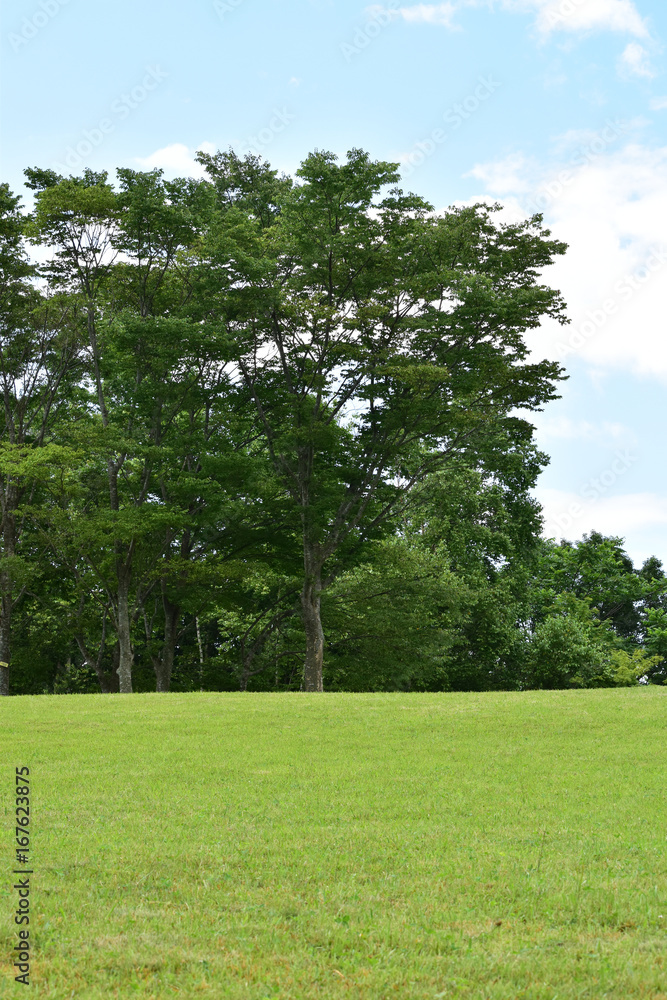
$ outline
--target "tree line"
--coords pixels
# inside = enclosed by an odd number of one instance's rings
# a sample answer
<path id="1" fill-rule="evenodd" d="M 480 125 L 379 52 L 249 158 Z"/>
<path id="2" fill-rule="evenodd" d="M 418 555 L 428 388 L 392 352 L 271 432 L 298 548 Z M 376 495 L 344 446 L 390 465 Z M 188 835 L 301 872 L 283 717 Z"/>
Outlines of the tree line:
<path id="1" fill-rule="evenodd" d="M 231 151 L 197 155 L 206 176 L 165 181 L 161 171 L 118 170 L 115 185 L 103 171 L 68 177 L 34 167 L 24 172 L 35 203 L 28 213 L 6 185 L 0 185 L 0 376 L 5 414 L 0 449 L 1 558 L 0 692 L 235 689 L 448 690 L 660 682 L 667 629 L 664 576 L 657 558 L 635 571 L 619 540 L 598 535 L 558 546 L 540 539 L 541 516 L 530 491 L 548 458 L 536 449 L 528 416 L 555 397 L 564 372 L 554 362 L 530 362 L 523 335 L 547 316 L 567 323 L 561 294 L 540 282 L 541 270 L 567 249 L 544 229 L 540 215 L 515 225 L 495 221 L 496 207 L 479 204 L 436 213 L 427 201 L 400 188 L 397 167 L 353 149 L 342 164 L 331 153 L 312 152 L 291 179 L 251 154 L 242 159 Z"/>

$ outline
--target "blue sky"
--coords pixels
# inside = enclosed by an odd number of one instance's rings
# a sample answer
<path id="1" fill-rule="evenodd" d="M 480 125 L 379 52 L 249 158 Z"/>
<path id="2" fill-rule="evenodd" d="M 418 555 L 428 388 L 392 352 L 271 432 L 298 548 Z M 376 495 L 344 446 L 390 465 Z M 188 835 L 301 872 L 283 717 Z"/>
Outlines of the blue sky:
<path id="1" fill-rule="evenodd" d="M 551 268 L 547 279 L 564 292 L 572 322 L 568 328 L 547 325 L 529 338 L 534 355 L 562 360 L 570 375 L 561 398 L 536 417 L 538 442 L 553 458 L 536 491 L 546 509 L 548 534 L 573 539 L 592 529 L 622 536 L 637 564 L 653 552 L 667 563 L 667 464 L 665 460 L 667 365 L 667 80 L 664 55 L 667 15 L 665 0 L 455 0 L 435 4 L 393 0 L 368 6 L 354 0 L 142 0 L 17 0 L 3 5 L 0 32 L 2 86 L 1 177 L 21 192 L 23 167 L 38 165 L 78 173 L 82 168 L 161 167 L 171 176 L 196 172 L 193 151 L 228 147 L 259 152 L 282 170 L 293 171 L 308 151 L 321 147 L 343 155 L 353 145 L 402 164 L 405 185 L 430 199 L 439 208 L 482 199 L 501 202 L 506 218 L 520 218 L 540 209 L 553 232 L 571 246 L 567 257 Z"/>

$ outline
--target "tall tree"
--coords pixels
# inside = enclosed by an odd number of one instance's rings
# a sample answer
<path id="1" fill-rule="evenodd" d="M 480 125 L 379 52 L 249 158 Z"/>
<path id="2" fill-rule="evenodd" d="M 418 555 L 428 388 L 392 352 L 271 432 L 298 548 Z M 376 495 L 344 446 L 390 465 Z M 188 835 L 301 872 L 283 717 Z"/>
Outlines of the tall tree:
<path id="1" fill-rule="evenodd" d="M 12 194 L 7 185 L 0 185 L 0 391 L 2 395 L 3 419 L 0 425 L 0 511 L 2 520 L 0 570 L 0 695 L 9 695 L 11 648 L 12 611 L 24 594 L 28 568 L 19 551 L 25 520 L 20 508 L 30 500 L 53 455 L 51 434 L 61 412 L 69 404 L 67 381 L 77 361 L 78 341 L 70 320 L 69 303 L 61 298 L 44 296 L 33 286 L 34 269 L 28 262 L 23 241 L 23 220 L 19 208 L 19 198 Z"/>
<path id="2" fill-rule="evenodd" d="M 113 191 L 105 173 L 84 172 L 82 178 L 61 178 L 48 171 L 28 170 L 29 185 L 37 192 L 30 230 L 33 240 L 52 247 L 52 257 L 43 274 L 78 300 L 84 321 L 91 403 L 86 416 L 87 464 L 95 480 L 100 459 L 106 469 L 106 503 L 100 503 L 100 493 L 83 504 L 79 521 L 81 548 L 108 596 L 101 615 L 111 615 L 118 642 L 118 675 L 121 694 L 132 692 L 133 628 L 145 597 L 156 585 L 150 563 L 170 552 L 184 514 L 182 506 L 169 504 L 159 486 L 167 462 L 175 458 L 174 437 L 182 436 L 181 414 L 207 408 L 199 390 L 212 379 L 220 392 L 219 366 L 211 343 L 202 349 L 200 329 L 178 313 L 189 292 L 186 270 L 179 268 L 179 254 L 194 241 L 204 213 L 207 189 L 195 182 L 164 182 L 160 172 L 119 171 L 120 191 Z M 178 616 L 163 587 L 165 647 L 158 660 L 158 690 L 168 689 Z"/>
<path id="3" fill-rule="evenodd" d="M 84 323 L 90 373 L 102 428 L 108 442 L 106 464 L 109 507 L 114 513 L 119 511 L 119 478 L 127 455 L 113 428 L 108 399 L 105 391 L 103 365 L 104 338 L 111 320 L 104 296 L 106 283 L 118 255 L 113 242 L 119 212 L 118 197 L 108 182 L 106 172 L 96 173 L 86 168 L 82 177 L 63 178 L 52 171 L 30 168 L 25 171 L 28 186 L 35 191 L 35 205 L 28 230 L 32 242 L 51 248 L 52 257 L 42 272 L 53 286 L 68 292 L 79 300 Z M 129 599 L 132 543 L 118 536 L 114 542 L 116 581 L 114 611 L 120 651 L 118 672 L 121 693 L 132 691 L 131 677 L 133 656 L 131 645 Z"/>
<path id="4" fill-rule="evenodd" d="M 436 216 L 427 201 L 393 187 L 399 179 L 396 164 L 371 161 L 366 153 L 354 149 L 341 166 L 331 153 L 313 153 L 302 163 L 296 184 L 272 191 L 267 172 L 257 175 L 254 163 L 233 163 L 246 179 L 243 197 L 229 197 L 199 253 L 208 278 L 207 321 L 224 330 L 233 343 L 241 391 L 251 400 L 273 464 L 291 499 L 303 557 L 301 611 L 306 638 L 303 689 L 322 691 L 324 635 L 321 617 L 321 594 L 345 565 L 345 557 L 368 538 L 388 528 L 415 484 L 456 457 L 498 465 L 506 452 L 531 440 L 532 426 L 512 415 L 516 408 L 536 409 L 554 396 L 561 369 L 550 362 L 529 364 L 522 334 L 548 315 L 564 323 L 561 295 L 538 282 L 538 273 L 566 248 L 542 230 L 539 216 L 519 225 L 494 224 L 492 209 L 482 204 Z M 247 203 L 255 182 L 259 201 L 275 199 L 273 211 L 262 214 Z M 217 170 L 230 161 L 230 154 L 217 154 Z"/>

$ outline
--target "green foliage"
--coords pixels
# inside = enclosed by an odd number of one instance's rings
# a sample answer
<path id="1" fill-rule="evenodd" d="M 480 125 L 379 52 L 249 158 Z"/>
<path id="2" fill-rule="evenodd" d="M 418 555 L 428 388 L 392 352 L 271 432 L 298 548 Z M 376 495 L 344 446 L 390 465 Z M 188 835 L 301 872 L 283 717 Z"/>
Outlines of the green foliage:
<path id="1" fill-rule="evenodd" d="M 539 569 L 539 582 L 554 594 L 570 593 L 581 599 L 588 599 L 598 611 L 602 621 L 610 621 L 619 637 L 631 644 L 638 639 L 640 624 L 639 603 L 656 590 L 651 581 L 634 570 L 632 562 L 623 549 L 623 540 L 615 537 L 606 537 L 597 532 L 592 532 L 577 543 L 563 542 L 559 545 L 549 542 L 545 543 Z"/>
<path id="2" fill-rule="evenodd" d="M 652 669 L 662 662 L 661 656 L 652 656 L 642 649 L 635 649 L 630 656 L 623 648 L 612 652 L 611 658 L 615 683 L 619 686 L 633 686 L 639 682 L 646 682 Z"/>
<path id="3" fill-rule="evenodd" d="M 612 686 L 615 680 L 610 665 L 614 640 L 612 631 L 600 623 L 596 612 L 590 608 L 590 600 L 581 600 L 569 592 L 558 596 L 549 610 L 548 616 L 539 624 L 530 638 L 527 658 L 529 670 L 527 686 L 549 689 L 572 687 L 599 687 Z"/>
<path id="4" fill-rule="evenodd" d="M 663 607 L 648 607 L 646 613 L 646 648 L 649 653 L 658 658 L 653 668 L 649 671 L 648 676 L 652 683 L 665 683 L 667 679 L 667 610 Z"/>
<path id="5" fill-rule="evenodd" d="M 446 665 L 447 654 L 456 641 L 469 599 L 468 587 L 450 570 L 448 556 L 442 549 L 432 552 L 423 547 L 409 544 L 400 537 L 373 544 L 362 564 L 340 576 L 324 596 L 323 615 L 328 638 L 325 676 L 328 690 L 441 690 L 449 687 Z"/>
<path id="6" fill-rule="evenodd" d="M 25 171 L 35 206 L 27 217 L 9 188 L 0 185 L 0 372 L 6 419 L 1 441 L 0 662 L 11 662 L 15 692 L 174 689 L 284 690 L 317 688 L 318 670 L 336 690 L 489 690 L 624 683 L 641 667 L 634 650 L 647 650 L 645 680 L 660 683 L 667 655 L 667 585 L 658 559 L 635 571 L 619 539 L 592 534 L 576 544 L 539 542 L 540 510 L 530 493 L 548 457 L 535 448 L 529 414 L 554 398 L 564 372 L 552 362 L 531 363 L 523 336 L 547 317 L 566 323 L 561 296 L 542 281 L 543 269 L 566 250 L 535 217 L 517 225 L 497 222 L 497 206 L 478 204 L 437 213 L 422 197 L 400 190 L 398 166 L 353 148 L 343 162 L 323 150 L 306 156 L 294 178 L 281 176 L 259 157 L 200 153 L 207 178 L 166 180 L 160 171 L 118 170 L 115 185 L 103 171 L 68 178 L 36 167 Z M 24 236 L 48 259 L 37 268 L 27 259 Z"/>

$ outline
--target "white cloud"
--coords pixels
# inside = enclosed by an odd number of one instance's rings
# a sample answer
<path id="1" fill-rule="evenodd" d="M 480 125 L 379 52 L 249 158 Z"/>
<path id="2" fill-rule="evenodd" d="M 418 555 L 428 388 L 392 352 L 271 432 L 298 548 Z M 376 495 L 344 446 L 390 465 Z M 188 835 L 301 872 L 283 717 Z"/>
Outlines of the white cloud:
<path id="1" fill-rule="evenodd" d="M 650 63 L 649 55 L 641 44 L 637 42 L 630 42 L 624 50 L 619 60 L 619 68 L 623 76 L 637 76 L 647 78 L 651 78 L 656 75 Z"/>
<path id="2" fill-rule="evenodd" d="M 521 153 L 515 153 L 509 155 L 502 160 L 483 164 L 476 164 L 465 176 L 471 176 L 483 182 L 489 192 L 495 195 L 519 194 L 530 190 L 530 182 L 526 175 L 530 173 L 530 161 Z"/>
<path id="3" fill-rule="evenodd" d="M 194 160 L 194 154 L 197 150 L 190 150 L 185 144 L 175 143 L 157 150 L 146 158 L 137 158 L 137 162 L 144 170 L 160 169 L 164 170 L 166 174 L 174 176 L 183 176 L 204 177 L 204 171 L 200 164 Z M 211 153 L 215 152 L 215 146 L 210 143 L 204 142 L 197 148 L 203 151 Z"/>
<path id="4" fill-rule="evenodd" d="M 540 32 L 545 34 L 560 30 L 574 32 L 584 32 L 596 30 L 605 30 L 631 34 L 637 37 L 646 37 L 649 33 L 632 0 L 507 0 L 507 5 L 519 9 L 532 9 L 537 12 L 536 26 Z"/>
<path id="5" fill-rule="evenodd" d="M 536 161 L 526 159 L 524 168 L 516 157 L 514 186 L 506 160 L 477 166 L 474 173 L 495 193 L 501 185 L 507 193 L 502 196 L 514 212 L 518 202 L 527 215 L 541 209 L 554 236 L 569 244 L 569 251 L 545 272 L 545 280 L 563 292 L 572 325 L 563 327 L 548 319 L 538 331 L 528 333 L 527 340 L 536 355 L 550 357 L 567 365 L 571 355 L 577 355 L 601 371 L 625 370 L 667 381 L 667 235 L 663 224 L 667 214 L 667 147 L 654 149 L 631 142 L 614 152 L 613 142 L 606 150 L 602 141 L 599 146 L 591 144 L 571 160 L 541 164 L 541 176 L 536 176 Z M 533 193 L 526 195 L 527 184 Z"/>
<path id="6" fill-rule="evenodd" d="M 566 416 L 556 417 L 545 416 L 541 413 L 531 414 L 528 418 L 535 426 L 540 441 L 545 441 L 551 439 L 572 440 L 592 442 L 597 444 L 613 446 L 635 437 L 623 424 L 604 421 L 600 424 L 595 424 L 585 420 L 574 420 Z"/>
<path id="7" fill-rule="evenodd" d="M 546 537 L 565 538 L 572 539 L 594 530 L 606 535 L 616 535 L 658 528 L 667 525 L 667 497 L 650 492 L 604 496 L 587 502 L 581 495 L 572 492 L 543 488 L 538 488 L 533 492 L 544 508 L 544 533 Z"/>
<path id="8" fill-rule="evenodd" d="M 667 110 L 667 96 L 662 97 L 656 97 L 651 99 L 650 104 L 651 110 Z"/>
<path id="9" fill-rule="evenodd" d="M 412 6 L 399 8 L 398 12 L 403 19 L 410 23 L 424 23 L 453 28 L 452 21 L 453 16 L 459 5 L 449 2 L 438 4 L 419 4 Z"/>
<path id="10" fill-rule="evenodd" d="M 540 34 L 547 35 L 555 31 L 584 32 L 605 30 L 629 34 L 641 38 L 648 37 L 648 31 L 645 23 L 632 0 L 500 0 L 500 9 L 515 13 L 532 13 L 536 15 L 535 25 Z M 452 0 L 441 4 L 419 4 L 391 9 L 376 6 L 370 9 L 376 11 L 382 10 L 385 16 L 399 16 L 409 22 L 434 24 L 454 29 L 453 18 L 457 11 L 464 8 L 485 7 L 492 11 L 494 7 L 494 0 Z"/>

